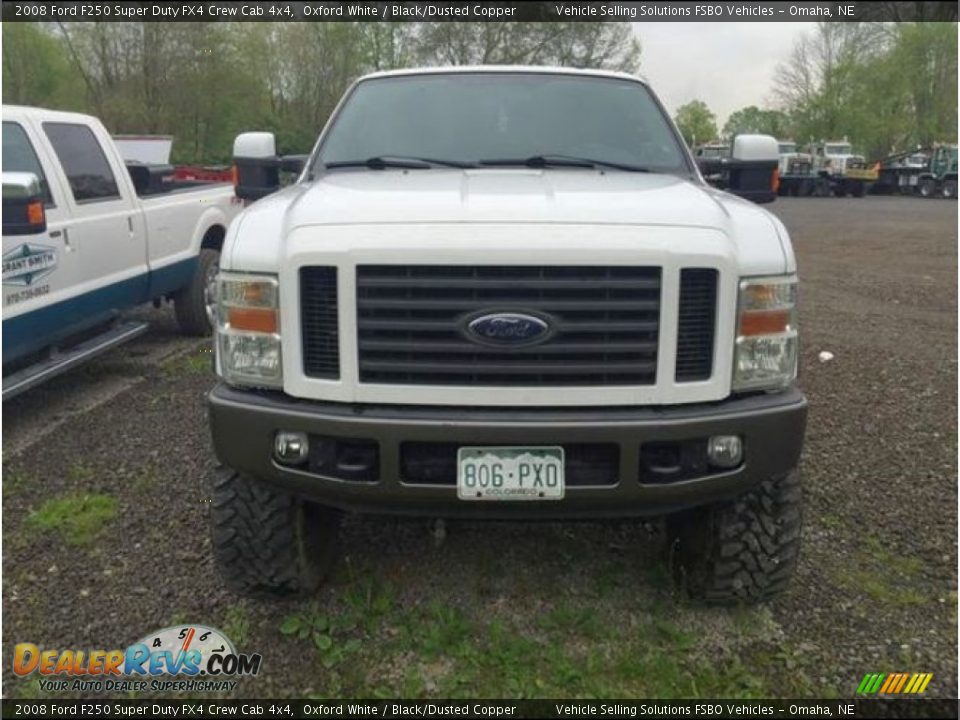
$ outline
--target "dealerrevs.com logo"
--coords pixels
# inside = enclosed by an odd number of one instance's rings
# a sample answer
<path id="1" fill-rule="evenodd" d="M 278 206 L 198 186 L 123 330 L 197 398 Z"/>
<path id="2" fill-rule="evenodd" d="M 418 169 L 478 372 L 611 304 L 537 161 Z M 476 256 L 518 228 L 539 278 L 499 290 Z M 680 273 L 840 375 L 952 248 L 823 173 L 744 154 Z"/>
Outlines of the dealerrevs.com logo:
<path id="1" fill-rule="evenodd" d="M 170 626 L 150 634 L 123 650 L 71 650 L 41 649 L 34 643 L 20 643 L 15 646 L 13 668 L 17 676 L 25 677 L 37 673 L 42 691 L 113 692 L 142 691 L 231 691 L 238 683 L 237 677 L 258 675 L 261 665 L 262 655 L 237 653 L 232 641 L 217 629 L 200 625 Z"/>

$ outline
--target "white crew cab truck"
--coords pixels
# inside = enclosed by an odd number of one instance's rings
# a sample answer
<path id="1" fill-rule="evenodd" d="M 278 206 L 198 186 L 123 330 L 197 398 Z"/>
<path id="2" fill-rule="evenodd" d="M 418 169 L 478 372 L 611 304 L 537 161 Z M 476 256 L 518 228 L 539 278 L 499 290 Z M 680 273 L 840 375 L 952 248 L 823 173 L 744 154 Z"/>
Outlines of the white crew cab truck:
<path id="1" fill-rule="evenodd" d="M 231 184 L 164 183 L 154 168 L 137 163 L 126 164 L 103 124 L 92 116 L 44 109 L 4 105 L 3 110 L 3 396 L 4 400 L 140 334 L 148 327 L 143 322 L 124 320 L 122 312 L 152 300 L 173 299 L 181 331 L 203 336 L 212 330 L 212 284 L 228 222 L 240 211 Z"/>
<path id="2" fill-rule="evenodd" d="M 758 600 L 784 589 L 797 560 L 800 525 L 799 462 L 807 405 L 797 387 L 796 264 L 786 230 L 770 212 L 704 184 L 680 136 L 647 84 L 627 74 L 549 68 L 483 67 L 389 72 L 364 76 L 349 89 L 328 122 L 295 183 L 248 206 L 228 230 L 218 282 L 216 365 L 221 380 L 209 397 L 213 442 L 223 468 L 215 477 L 212 513 L 214 552 L 227 583 L 245 593 L 297 594 L 312 590 L 332 558 L 339 510 L 518 520 L 666 515 L 673 569 L 688 593 L 709 601 Z M 253 196 L 275 190 L 276 158 L 271 135 L 239 135 L 234 148 L 241 167 L 263 163 L 253 182 L 241 179 L 241 191 Z"/>

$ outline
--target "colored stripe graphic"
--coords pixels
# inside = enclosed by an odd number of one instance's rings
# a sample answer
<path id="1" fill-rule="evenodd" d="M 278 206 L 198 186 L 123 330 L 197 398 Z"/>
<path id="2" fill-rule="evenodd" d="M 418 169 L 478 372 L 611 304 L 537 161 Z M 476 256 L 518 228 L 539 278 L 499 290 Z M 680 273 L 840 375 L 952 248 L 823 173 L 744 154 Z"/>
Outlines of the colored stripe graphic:
<path id="1" fill-rule="evenodd" d="M 881 694 L 889 692 L 892 686 L 896 683 L 899 678 L 899 673 L 893 673 L 889 675 L 879 691 Z"/>
<path id="2" fill-rule="evenodd" d="M 933 676 L 933 673 L 869 673 L 864 676 L 856 690 L 857 694 L 919 694 L 924 693 Z"/>
<path id="3" fill-rule="evenodd" d="M 881 682 L 885 676 L 883 673 L 869 673 L 864 676 L 856 692 L 859 693 L 871 694 L 877 692 Z"/>

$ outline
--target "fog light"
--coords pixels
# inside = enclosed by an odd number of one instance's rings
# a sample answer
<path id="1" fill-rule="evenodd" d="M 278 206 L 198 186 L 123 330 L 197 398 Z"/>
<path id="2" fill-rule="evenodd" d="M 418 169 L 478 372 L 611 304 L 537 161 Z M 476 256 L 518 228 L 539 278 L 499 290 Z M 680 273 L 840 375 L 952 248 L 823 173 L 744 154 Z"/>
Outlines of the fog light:
<path id="1" fill-rule="evenodd" d="M 740 436 L 730 435 L 711 436 L 708 441 L 708 457 L 711 464 L 721 468 L 732 468 L 737 466 L 742 462 L 743 456 L 742 442 Z"/>
<path id="2" fill-rule="evenodd" d="M 276 434 L 275 440 L 274 453 L 277 460 L 283 464 L 294 465 L 302 463 L 307 459 L 308 453 L 308 439 L 306 434 L 301 432 L 293 432 L 281 431 Z"/>

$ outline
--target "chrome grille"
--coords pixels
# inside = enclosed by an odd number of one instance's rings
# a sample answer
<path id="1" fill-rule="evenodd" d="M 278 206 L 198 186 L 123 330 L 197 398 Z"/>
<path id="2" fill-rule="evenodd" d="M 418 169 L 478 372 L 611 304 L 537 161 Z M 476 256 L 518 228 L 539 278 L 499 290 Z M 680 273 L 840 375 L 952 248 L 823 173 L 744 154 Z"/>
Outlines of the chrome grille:
<path id="1" fill-rule="evenodd" d="M 363 383 L 504 386 L 569 386 L 652 385 L 656 377 L 660 305 L 661 268 L 652 267 L 556 266 L 360 265 L 356 267 L 359 377 Z M 552 332 L 542 343 L 523 346 L 491 346 L 472 340 L 464 329 L 468 320 L 483 312 L 525 312 L 548 321 Z"/>

